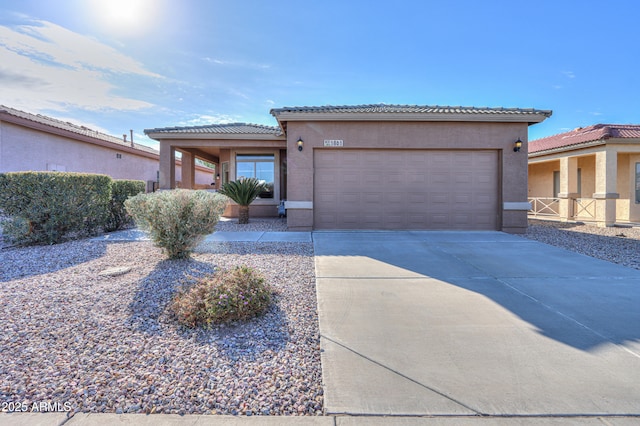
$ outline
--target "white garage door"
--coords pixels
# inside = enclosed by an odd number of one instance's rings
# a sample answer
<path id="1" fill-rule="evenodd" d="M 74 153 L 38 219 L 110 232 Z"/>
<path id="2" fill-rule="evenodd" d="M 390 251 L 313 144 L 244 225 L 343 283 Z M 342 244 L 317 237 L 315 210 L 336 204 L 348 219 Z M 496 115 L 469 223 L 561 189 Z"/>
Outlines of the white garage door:
<path id="1" fill-rule="evenodd" d="M 411 229 L 496 230 L 498 209 L 498 151 L 394 150 L 366 150 L 323 149 L 314 151 L 314 229 Z"/>

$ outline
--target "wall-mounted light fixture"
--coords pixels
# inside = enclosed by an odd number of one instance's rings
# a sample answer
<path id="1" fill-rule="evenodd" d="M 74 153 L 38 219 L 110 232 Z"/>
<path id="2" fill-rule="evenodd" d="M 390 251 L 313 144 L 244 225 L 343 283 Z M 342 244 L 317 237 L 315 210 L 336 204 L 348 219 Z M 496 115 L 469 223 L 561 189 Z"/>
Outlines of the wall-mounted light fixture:
<path id="1" fill-rule="evenodd" d="M 520 150 L 522 146 L 523 143 L 519 137 L 514 143 L 514 146 L 513 151 L 516 152 L 520 152 Z"/>
<path id="2" fill-rule="evenodd" d="M 301 137 L 299 137 L 299 139 L 297 141 L 297 146 L 299 151 L 302 151 L 303 149 L 304 142 L 303 141 Z"/>
<path id="3" fill-rule="evenodd" d="M 220 173 L 217 173 L 216 175 L 216 179 L 219 180 L 220 178 Z"/>

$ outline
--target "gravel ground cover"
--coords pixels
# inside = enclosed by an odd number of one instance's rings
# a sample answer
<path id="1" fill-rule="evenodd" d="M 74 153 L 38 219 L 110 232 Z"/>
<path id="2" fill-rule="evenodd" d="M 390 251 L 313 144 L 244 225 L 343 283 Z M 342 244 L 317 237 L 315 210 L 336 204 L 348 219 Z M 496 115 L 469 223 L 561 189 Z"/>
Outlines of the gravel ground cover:
<path id="1" fill-rule="evenodd" d="M 211 243 L 196 252 L 191 261 L 169 261 L 149 242 L 107 242 L 83 240 L 51 246 L 0 249 L 0 402 L 68 404 L 74 412 L 149 413 L 200 413 L 254 415 L 320 415 L 323 411 L 319 339 L 312 244 L 306 243 Z M 242 264 L 260 269 L 276 290 L 275 303 L 264 316 L 248 322 L 196 331 L 177 327 L 166 307 L 176 290 L 196 277 L 220 267 L 230 267 Z M 279 225 L 277 219 L 261 225 L 271 230 Z M 230 221 L 221 225 L 229 230 L 238 225 Z"/>
<path id="2" fill-rule="evenodd" d="M 640 227 L 614 227 L 602 228 L 592 225 L 580 223 L 568 223 L 539 220 L 530 220 L 527 232 L 524 237 L 604 260 L 640 270 Z"/>
<path id="3" fill-rule="evenodd" d="M 230 231 L 234 232 L 241 231 L 286 231 L 287 227 L 286 218 L 251 218 L 248 224 L 244 224 L 242 225 L 238 224 L 237 219 L 222 218 L 216 226 L 216 231 Z"/>
<path id="4" fill-rule="evenodd" d="M 213 243 L 201 246 L 190 261 L 169 261 L 149 242 L 111 242 L 83 240 L 51 246 L 0 249 L 0 402 L 27 404 L 35 403 L 69 404 L 74 412 L 195 413 L 260 415 L 318 415 L 323 413 L 319 340 L 312 244 L 305 243 Z M 205 330 L 188 330 L 177 326 L 165 307 L 178 288 L 219 267 L 230 267 L 243 264 L 259 269 L 276 289 L 276 302 L 265 316 L 247 322 Z M 525 237 L 631 267 L 640 269 L 640 228 L 602 228 L 586 225 L 532 220 Z M 238 225 L 236 220 L 222 220 L 216 228 L 220 231 L 286 231 L 285 219 L 256 219 L 248 225 Z"/>

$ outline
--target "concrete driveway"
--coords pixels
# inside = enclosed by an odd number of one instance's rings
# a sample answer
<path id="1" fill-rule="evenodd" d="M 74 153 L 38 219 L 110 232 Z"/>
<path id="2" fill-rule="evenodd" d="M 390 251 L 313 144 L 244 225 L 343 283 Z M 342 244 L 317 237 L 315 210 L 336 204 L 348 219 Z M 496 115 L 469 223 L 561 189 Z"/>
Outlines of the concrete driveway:
<path id="1" fill-rule="evenodd" d="M 421 415 L 574 416 L 640 415 L 640 271 L 620 266 L 500 232 L 314 232 L 314 239 L 326 410 L 328 414 L 381 415 Z"/>

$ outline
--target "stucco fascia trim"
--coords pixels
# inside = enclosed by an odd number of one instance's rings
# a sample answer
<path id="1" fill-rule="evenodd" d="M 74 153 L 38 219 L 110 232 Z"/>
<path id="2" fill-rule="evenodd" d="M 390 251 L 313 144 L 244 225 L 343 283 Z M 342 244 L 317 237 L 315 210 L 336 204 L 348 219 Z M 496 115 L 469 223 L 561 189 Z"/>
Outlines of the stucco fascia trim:
<path id="1" fill-rule="evenodd" d="M 572 145 L 550 149 L 541 151 L 537 151 L 532 153 L 528 153 L 528 158 L 534 158 L 552 154 L 563 153 L 597 146 L 606 145 L 608 141 L 600 139 L 600 140 L 594 141 Z"/>
<path id="2" fill-rule="evenodd" d="M 527 211 L 531 209 L 531 203 L 527 202 L 504 202 L 503 205 L 503 210 L 508 211 Z"/>
<path id="3" fill-rule="evenodd" d="M 338 113 L 316 112 L 281 112 L 275 116 L 280 123 L 288 121 L 428 121 L 432 122 L 436 121 L 471 122 L 513 122 L 533 124 L 542 122 L 547 118 L 545 115 L 539 114 L 477 113 L 380 113 Z"/>
<path id="4" fill-rule="evenodd" d="M 202 139 L 197 142 L 191 140 L 161 139 L 160 142 L 168 144 L 176 149 L 185 148 L 220 147 L 218 148 L 242 149 L 246 148 L 250 149 L 255 148 L 281 148 L 279 149 L 286 148 L 286 140 L 281 140 L 261 141 L 241 139 L 235 140 L 218 140 Z"/>
<path id="5" fill-rule="evenodd" d="M 218 133 L 193 133 L 187 132 L 177 133 L 152 132 L 146 133 L 149 138 L 157 140 L 241 140 L 264 141 L 286 141 L 286 135 L 250 134 L 236 134 L 230 133 L 226 134 Z"/>
<path id="6" fill-rule="evenodd" d="M 313 209 L 313 202 L 311 201 L 285 201 L 285 208 L 288 209 Z"/>

